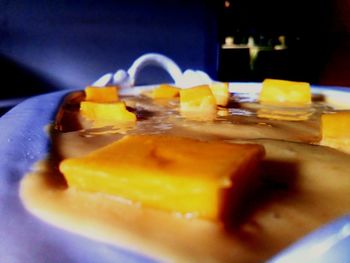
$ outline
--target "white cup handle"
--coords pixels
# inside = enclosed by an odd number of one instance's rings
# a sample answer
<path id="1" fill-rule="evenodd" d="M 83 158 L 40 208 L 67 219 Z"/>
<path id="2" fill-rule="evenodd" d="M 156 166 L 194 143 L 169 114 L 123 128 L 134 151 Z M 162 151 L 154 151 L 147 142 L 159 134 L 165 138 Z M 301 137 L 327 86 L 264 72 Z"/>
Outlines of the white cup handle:
<path id="1" fill-rule="evenodd" d="M 162 68 L 167 72 L 168 72 L 174 81 L 174 82 L 178 82 L 181 78 L 182 76 L 182 72 L 179 66 L 171 59 L 163 55 L 156 53 L 150 53 L 143 55 L 134 61 L 134 62 L 127 72 L 130 78 L 130 84 L 133 86 L 138 75 L 141 70 L 146 66 L 151 65 L 158 66 Z"/>
<path id="2" fill-rule="evenodd" d="M 151 65 L 158 66 L 164 69 L 172 78 L 177 86 L 184 88 L 196 85 L 204 84 L 208 84 L 212 81 L 208 75 L 204 71 L 192 70 L 188 69 L 182 72 L 179 66 L 171 59 L 161 54 L 155 53 L 147 53 L 135 60 L 131 66 L 127 71 L 123 70 L 119 70 L 113 74 L 114 73 L 108 73 L 104 75 L 97 80 L 91 85 L 98 86 L 117 85 L 123 88 L 128 88 L 133 87 L 140 71 L 146 66 Z"/>

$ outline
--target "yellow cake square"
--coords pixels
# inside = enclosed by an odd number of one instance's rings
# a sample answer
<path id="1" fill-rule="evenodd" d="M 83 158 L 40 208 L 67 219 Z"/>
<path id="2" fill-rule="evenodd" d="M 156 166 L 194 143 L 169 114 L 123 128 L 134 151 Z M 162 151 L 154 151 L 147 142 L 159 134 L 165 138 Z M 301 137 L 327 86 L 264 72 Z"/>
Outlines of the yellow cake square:
<path id="1" fill-rule="evenodd" d="M 170 212 L 207 218 L 221 220 L 230 215 L 237 212 L 247 191 L 252 188 L 257 179 L 256 169 L 264 154 L 264 147 L 254 144 L 233 144 L 215 141 L 209 142 L 186 138 L 163 135 L 136 135 L 125 137 L 84 157 L 63 160 L 60 165 L 60 169 L 67 181 L 69 187 L 74 187 L 82 191 L 99 192 L 124 198 L 147 207 L 159 209 Z"/>
<path id="2" fill-rule="evenodd" d="M 214 82 L 209 86 L 215 98 L 216 102 L 217 105 L 222 106 L 227 106 L 229 99 L 230 94 L 229 93 L 229 84 L 226 82 Z"/>
<path id="3" fill-rule="evenodd" d="M 179 88 L 166 84 L 162 84 L 157 87 L 153 89 L 151 93 L 151 97 L 155 99 L 168 99 L 176 97 L 180 96 L 179 95 Z"/>
<path id="4" fill-rule="evenodd" d="M 321 144 L 335 148 L 346 152 L 350 152 L 350 111 L 341 111 L 339 112 L 322 114 L 321 119 L 321 131 L 322 137 Z"/>
<path id="5" fill-rule="evenodd" d="M 118 88 L 114 86 L 100 87 L 89 86 L 85 88 L 85 96 L 86 94 L 85 101 L 102 102 L 117 102 L 119 98 L 118 93 Z"/>
<path id="6" fill-rule="evenodd" d="M 262 88 L 260 94 L 260 102 L 265 104 L 269 104 L 283 106 L 303 106 L 307 105 L 311 103 L 311 91 L 310 84 L 305 82 L 300 82 L 283 80 L 271 79 L 265 79 L 262 84 Z"/>
<path id="7" fill-rule="evenodd" d="M 198 86 L 190 88 L 182 89 L 180 91 L 180 111 L 183 116 L 188 117 L 192 117 L 190 116 L 197 117 L 207 119 L 213 119 L 216 115 L 216 101 L 214 96 L 211 90 L 208 85 L 201 85 L 203 86 Z"/>
<path id="8" fill-rule="evenodd" d="M 80 111 L 83 116 L 88 119 L 93 121 L 104 122 L 136 122 L 136 115 L 133 113 L 127 110 L 124 102 L 104 103 L 95 102 L 89 101 L 82 101 L 80 104 Z"/>

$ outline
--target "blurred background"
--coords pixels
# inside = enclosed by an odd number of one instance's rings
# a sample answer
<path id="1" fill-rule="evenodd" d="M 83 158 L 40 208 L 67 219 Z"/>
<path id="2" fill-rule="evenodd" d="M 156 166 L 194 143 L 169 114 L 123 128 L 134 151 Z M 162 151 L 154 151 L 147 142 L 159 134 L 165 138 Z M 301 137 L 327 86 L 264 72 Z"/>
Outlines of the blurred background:
<path id="1" fill-rule="evenodd" d="M 218 15 L 218 38 L 221 45 L 219 51 L 218 78 L 225 80 L 260 81 L 267 77 L 306 81 L 316 84 L 350 86 L 349 63 L 350 55 L 350 0 L 289 0 L 285 1 L 267 0 L 263 1 L 245 0 L 228 0 L 223 2 Z M 250 64 L 246 62 L 242 65 L 237 61 L 246 61 L 249 56 Z"/>
<path id="2" fill-rule="evenodd" d="M 168 56 L 178 63 L 182 69 L 193 68 L 206 71 L 213 79 L 224 81 L 260 81 L 267 77 L 306 81 L 316 84 L 327 85 L 350 86 L 350 2 L 346 0 L 288 0 L 284 1 L 268 0 L 216 0 L 150 0 L 146 1 L 94 0 L 76 1 L 0 0 L 0 76 L 1 80 L 0 107 L 2 113 L 26 97 L 57 90 L 82 88 L 91 83 L 105 73 L 129 68 L 133 61 L 141 55 L 148 52 L 157 52 Z M 143 70 L 137 84 L 148 84 L 172 81 L 164 71 L 150 67 Z"/>

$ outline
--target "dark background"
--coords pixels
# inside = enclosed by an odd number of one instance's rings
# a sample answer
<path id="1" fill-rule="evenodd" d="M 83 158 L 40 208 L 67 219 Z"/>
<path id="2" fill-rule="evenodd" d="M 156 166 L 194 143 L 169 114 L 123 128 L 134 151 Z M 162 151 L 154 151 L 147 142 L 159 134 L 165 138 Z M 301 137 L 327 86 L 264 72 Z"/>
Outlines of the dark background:
<path id="1" fill-rule="evenodd" d="M 222 80 L 259 81 L 266 77 L 279 77 L 288 79 L 303 80 L 316 84 L 350 86 L 349 65 L 349 52 L 350 5 L 348 0 L 309 1 L 293 0 L 280 1 L 270 0 L 229 0 L 229 8 L 225 7 L 225 1 L 173 0 L 164 1 L 156 0 L 143 1 L 139 0 L 127 1 L 109 0 L 91 1 L 93 0 L 79 1 L 0 0 L 0 99 L 26 96 L 63 89 L 82 88 L 95 80 L 106 72 L 113 72 L 118 69 L 127 69 L 136 58 L 147 52 L 157 52 L 165 54 L 175 60 L 182 69 L 193 68 L 204 70 L 210 74 L 212 78 Z M 222 64 L 220 47 L 226 36 L 235 35 L 236 39 L 244 42 L 248 35 L 253 35 L 259 44 L 263 44 L 269 39 L 273 39 L 282 34 L 287 37 L 288 51 L 274 54 L 267 53 L 261 56 L 254 71 L 240 76 L 232 69 L 243 69 L 246 62 L 234 59 Z M 171 80 L 164 72 L 154 68 L 147 68 L 142 73 L 140 84 L 157 83 Z M 224 70 L 227 74 L 223 77 L 220 71 Z"/>
<path id="2" fill-rule="evenodd" d="M 350 1 L 346 0 L 298 0 L 288 1 L 267 0 L 263 1 L 245 0 L 222 1 L 230 4 L 225 8 L 221 8 L 218 17 L 218 38 L 220 43 L 224 42 L 225 36 L 234 36 L 238 44 L 246 42 L 249 35 L 253 36 L 257 44 L 266 46 L 278 43 L 278 36 L 282 35 L 286 37 L 287 50 L 270 52 L 260 52 L 257 58 L 253 72 L 245 72 L 243 63 L 242 54 L 231 54 L 227 50 L 219 64 L 219 77 L 228 80 L 237 79 L 245 81 L 249 80 L 260 81 L 267 77 L 306 81 L 316 84 L 350 86 L 349 66 L 350 42 L 349 32 L 350 24 Z M 232 73 L 232 68 L 236 69 L 237 74 Z M 229 62 L 224 58 L 229 57 Z"/>
<path id="3" fill-rule="evenodd" d="M 14 87 L 19 95 L 55 89 L 74 88 L 81 88 L 89 84 L 106 72 L 113 72 L 119 69 L 127 69 L 136 58 L 147 52 L 157 52 L 165 54 L 175 60 L 181 68 L 197 68 L 213 73 L 215 69 L 215 62 L 216 16 L 210 2 L 195 0 L 184 1 L 174 0 L 163 1 L 157 0 L 147 0 L 119 1 L 105 0 L 93 1 L 89 0 L 79 1 L 55 0 L 51 1 L 33 0 L 29 1 L 19 0 L 1 0 L 0 5 L 0 57 L 2 66 L 1 79 L 6 78 L 8 85 L 1 87 L 2 96 L 14 96 Z M 153 82 L 169 81 L 169 77 L 163 72 L 150 68 L 146 68 L 140 81 L 144 83 Z"/>

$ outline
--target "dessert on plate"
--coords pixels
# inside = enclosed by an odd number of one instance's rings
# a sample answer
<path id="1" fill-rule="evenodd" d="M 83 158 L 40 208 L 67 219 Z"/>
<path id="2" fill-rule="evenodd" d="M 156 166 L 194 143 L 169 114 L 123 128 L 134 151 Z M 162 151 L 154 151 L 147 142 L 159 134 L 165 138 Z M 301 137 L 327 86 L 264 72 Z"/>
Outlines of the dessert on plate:
<path id="1" fill-rule="evenodd" d="M 237 92 L 234 83 L 213 83 L 182 88 L 172 84 L 164 84 L 147 87 L 136 87 L 128 94 L 119 86 L 91 87 L 69 94 L 62 103 L 50 132 L 53 147 L 48 158 L 39 162 L 33 171 L 21 180 L 20 195 L 25 207 L 36 216 L 56 226 L 97 240 L 114 244 L 151 257 L 157 260 L 205 262 L 260 262 L 268 259 L 295 241 L 326 223 L 350 212 L 350 170 L 349 139 L 350 113 L 327 101 L 322 95 L 313 93 L 308 83 L 268 79 L 261 83 L 261 92 Z"/>

